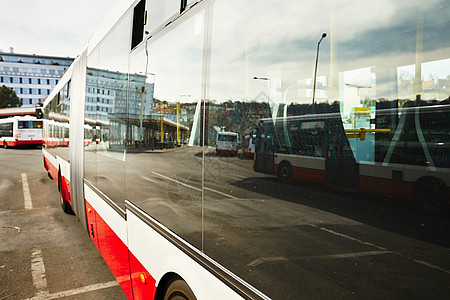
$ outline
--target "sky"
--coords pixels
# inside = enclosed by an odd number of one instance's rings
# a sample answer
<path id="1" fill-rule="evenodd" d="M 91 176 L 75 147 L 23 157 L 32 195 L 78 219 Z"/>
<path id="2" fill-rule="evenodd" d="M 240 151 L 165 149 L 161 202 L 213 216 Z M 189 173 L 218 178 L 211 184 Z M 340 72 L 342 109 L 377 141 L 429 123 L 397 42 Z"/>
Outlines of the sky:
<path id="1" fill-rule="evenodd" d="M 4 52 L 10 52 L 10 47 L 14 47 L 14 52 L 20 54 L 32 54 L 75 58 L 86 46 L 90 37 L 116 2 L 121 0 L 0 0 L 0 49 Z"/>

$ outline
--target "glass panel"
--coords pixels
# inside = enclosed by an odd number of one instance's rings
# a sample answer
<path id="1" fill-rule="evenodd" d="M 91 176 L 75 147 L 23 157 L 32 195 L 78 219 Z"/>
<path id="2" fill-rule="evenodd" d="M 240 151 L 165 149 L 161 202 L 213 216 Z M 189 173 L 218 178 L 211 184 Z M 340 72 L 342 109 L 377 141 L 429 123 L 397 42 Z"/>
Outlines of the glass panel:
<path id="1" fill-rule="evenodd" d="M 201 223 L 202 151 L 199 145 L 199 113 L 194 119 L 196 108 L 200 105 L 201 93 L 201 75 L 203 28 L 204 12 L 199 12 L 181 24 L 173 23 L 173 29 L 162 37 L 156 36 L 146 45 L 135 51 L 131 60 L 128 140 L 127 145 L 127 173 L 128 199 L 193 245 L 201 248 Z M 192 138 L 189 144 L 189 138 L 194 137 L 197 133 L 197 142 Z"/>
<path id="2" fill-rule="evenodd" d="M 269 296 L 277 299 L 328 298 L 332 295 L 356 295 L 361 298 L 377 295 L 386 298 L 419 297 L 438 298 L 446 293 L 448 275 L 417 262 L 427 256 L 426 263 L 446 270 L 450 260 L 443 254 L 449 241 L 443 242 L 442 219 L 436 218 L 443 204 L 448 204 L 449 111 L 450 39 L 443 37 L 448 35 L 450 9 L 443 0 L 425 4 L 421 1 L 352 1 L 308 2 L 267 0 L 263 1 L 222 0 L 213 2 L 212 35 L 209 98 L 206 104 L 204 170 L 204 252 Z M 394 205 L 403 201 L 412 206 L 416 200 L 427 213 Z M 426 223 L 431 237 L 423 234 L 421 225 Z M 417 249 L 410 253 L 404 245 Z M 237 136 L 237 142 L 229 140 L 231 136 Z"/>
<path id="3" fill-rule="evenodd" d="M 64 96 L 62 92 L 60 92 L 54 96 L 49 105 L 47 105 L 44 111 L 44 121 L 47 125 L 43 132 L 43 144 L 47 151 L 54 155 L 58 155 L 66 160 L 69 160 L 69 137 L 70 97 Z M 38 128 L 42 128 L 42 122 L 31 122 L 22 128 Z M 63 89 L 67 88 L 67 85 L 63 87 Z"/>
<path id="4" fill-rule="evenodd" d="M 165 25 L 172 16 L 179 12 L 180 8 L 180 0 L 146 0 L 147 12 L 147 24 L 145 27 L 145 31 L 148 31 L 150 33 L 160 26 Z"/>
<path id="5" fill-rule="evenodd" d="M 84 177 L 90 182 L 95 185 L 97 184 L 97 161 L 96 154 L 97 146 L 95 134 L 97 115 L 98 78 L 99 62 L 99 49 L 98 47 L 89 54 L 87 61 L 86 90 L 85 108 L 84 129 Z"/>
<path id="6" fill-rule="evenodd" d="M 99 49 L 99 65 L 98 69 L 91 70 L 97 78 L 96 104 L 96 114 L 94 136 L 96 147 L 97 173 L 97 180 L 96 187 L 123 209 L 125 209 L 124 201 L 126 198 L 126 181 L 125 162 L 126 158 L 125 145 L 126 141 L 125 136 L 127 132 L 126 126 L 127 120 L 126 110 L 127 106 L 128 62 L 129 44 L 125 43 L 117 43 L 117 41 L 129 41 L 131 24 L 132 18 L 130 13 L 121 20 L 121 21 L 105 39 L 101 43 Z"/>

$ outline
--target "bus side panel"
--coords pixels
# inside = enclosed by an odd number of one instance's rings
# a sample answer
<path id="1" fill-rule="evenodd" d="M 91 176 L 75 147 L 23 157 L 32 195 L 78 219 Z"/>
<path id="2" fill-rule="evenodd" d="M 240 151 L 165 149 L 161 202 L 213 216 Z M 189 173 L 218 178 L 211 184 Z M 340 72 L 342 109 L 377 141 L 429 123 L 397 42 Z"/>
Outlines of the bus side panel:
<path id="1" fill-rule="evenodd" d="M 95 243 L 96 238 L 98 241 L 97 248 L 123 290 L 128 299 L 132 299 L 132 293 L 130 273 L 126 232 L 126 223 L 125 219 L 93 191 L 89 187 L 85 185 L 86 209 L 86 213 L 88 221 L 88 230 Z M 89 216 L 94 215 L 94 220 Z"/>
<path id="2" fill-rule="evenodd" d="M 360 164 L 359 188 L 363 192 L 372 193 L 376 195 L 387 196 L 391 196 L 395 198 L 402 199 L 405 197 L 405 182 L 401 180 L 403 176 L 403 166 L 397 166 L 385 167 L 379 164 L 373 165 Z M 397 180 L 394 178 L 395 174 L 399 174 Z"/>
<path id="3" fill-rule="evenodd" d="M 306 181 L 314 183 L 325 184 L 325 171 L 323 170 L 317 169 L 313 169 L 297 167 L 298 168 L 294 168 L 293 175 L 294 173 L 294 178 L 297 179 Z"/>
<path id="4" fill-rule="evenodd" d="M 137 215 L 127 208 L 127 224 L 129 248 L 132 265 L 132 270 L 134 275 L 133 288 L 135 299 L 150 299 L 153 293 L 151 288 L 144 287 L 142 282 L 136 279 L 141 273 L 148 274 L 152 278 L 151 281 L 155 280 L 157 286 L 164 275 L 168 272 L 172 272 L 177 274 L 185 280 L 195 295 L 197 299 L 230 299 L 243 299 L 239 295 L 223 282 L 211 273 L 174 244 L 155 230 Z M 151 293 L 150 295 L 144 294 L 147 292 Z"/>
<path id="5" fill-rule="evenodd" d="M 91 239 L 94 243 L 97 248 L 98 250 L 99 248 L 98 241 L 97 228 L 96 217 L 97 213 L 96 212 L 89 203 L 85 200 L 86 214 L 86 220 L 88 228 L 88 232 Z"/>
<path id="6" fill-rule="evenodd" d="M 98 214 L 96 216 L 96 221 L 98 237 L 98 247 L 100 252 L 128 299 L 132 299 L 132 293 L 129 264 L 128 253 L 128 248 L 122 241 Z"/>
<path id="7" fill-rule="evenodd" d="M 129 251 L 130 263 L 131 278 L 132 282 L 132 287 L 134 299 L 153 299 L 155 295 L 156 291 L 156 281 L 134 255 L 131 251 Z"/>
<path id="8" fill-rule="evenodd" d="M 61 174 L 61 191 L 63 199 L 69 203 L 71 205 L 72 205 L 70 195 L 70 163 L 65 160 L 59 157 L 58 159 L 59 163 L 59 166 Z"/>
<path id="9" fill-rule="evenodd" d="M 396 181 L 391 179 L 385 178 L 381 178 L 365 176 L 360 175 L 359 180 L 360 191 L 364 192 L 382 196 L 391 196 L 395 198 L 402 199 L 404 198 L 404 183 L 401 181 Z"/>
<path id="10" fill-rule="evenodd" d="M 62 176 L 61 177 L 61 190 L 62 196 L 64 200 L 65 201 L 67 201 L 71 206 L 70 189 L 70 183 L 68 179 L 66 177 Z"/>
<path id="11" fill-rule="evenodd" d="M 58 185 L 58 177 L 57 160 L 53 156 L 43 149 L 44 162 L 44 166 L 47 166 L 47 170 L 50 175 L 55 183 Z"/>

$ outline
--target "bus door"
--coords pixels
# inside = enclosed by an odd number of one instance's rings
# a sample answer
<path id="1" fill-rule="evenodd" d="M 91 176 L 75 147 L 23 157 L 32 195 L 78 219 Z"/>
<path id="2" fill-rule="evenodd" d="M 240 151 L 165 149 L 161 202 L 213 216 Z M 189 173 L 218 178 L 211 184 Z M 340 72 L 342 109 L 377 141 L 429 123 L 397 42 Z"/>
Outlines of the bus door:
<path id="1" fill-rule="evenodd" d="M 260 122 L 258 130 L 259 130 L 257 137 L 255 140 L 255 149 L 254 166 L 254 170 L 258 172 L 273 174 L 274 172 L 274 145 L 273 130 L 270 125 Z"/>
<path id="2" fill-rule="evenodd" d="M 345 133 L 340 116 L 338 117 L 329 119 L 326 123 L 325 138 L 325 181 L 328 186 L 332 188 L 342 189 L 346 190 L 357 191 L 359 187 L 359 166 L 356 161 Z"/>

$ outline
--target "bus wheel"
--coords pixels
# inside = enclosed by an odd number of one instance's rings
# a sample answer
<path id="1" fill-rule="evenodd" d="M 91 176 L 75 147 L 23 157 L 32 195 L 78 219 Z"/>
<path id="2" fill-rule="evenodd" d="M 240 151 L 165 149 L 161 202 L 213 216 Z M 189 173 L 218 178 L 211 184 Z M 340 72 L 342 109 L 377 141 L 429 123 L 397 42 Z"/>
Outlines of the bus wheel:
<path id="1" fill-rule="evenodd" d="M 437 178 L 427 177 L 417 182 L 415 187 L 414 194 L 415 199 L 418 206 L 427 212 L 431 213 L 435 213 L 448 209 L 448 201 L 447 190 L 445 184 Z"/>
<path id="2" fill-rule="evenodd" d="M 164 300 L 196 300 L 196 298 L 192 291 L 185 281 L 181 279 L 177 278 L 176 278 L 170 282 L 169 283 L 164 296 Z"/>
<path id="3" fill-rule="evenodd" d="M 280 164 L 278 168 L 278 175 L 281 181 L 285 183 L 292 183 L 293 179 L 293 172 L 292 167 L 289 163 L 285 162 L 284 162 Z"/>

